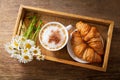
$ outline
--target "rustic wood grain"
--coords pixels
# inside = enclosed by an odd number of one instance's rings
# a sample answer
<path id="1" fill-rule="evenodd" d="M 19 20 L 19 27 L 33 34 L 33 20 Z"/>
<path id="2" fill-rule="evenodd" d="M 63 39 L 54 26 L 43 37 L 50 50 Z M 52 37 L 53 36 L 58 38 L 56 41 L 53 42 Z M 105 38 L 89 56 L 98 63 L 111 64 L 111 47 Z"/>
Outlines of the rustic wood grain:
<path id="1" fill-rule="evenodd" d="M 120 63 L 119 65 L 120 59 L 119 60 L 120 52 L 119 53 L 120 46 L 120 36 L 119 38 L 120 30 L 120 9 L 119 11 L 120 0 L 115 0 L 117 1 L 111 0 L 86 0 L 41 0 L 30 0 L 32 1 L 24 0 L 0 0 L 0 80 L 45 80 L 92 80 L 119 80 L 120 74 Z M 4 43 L 5 43 L 11 39 L 18 11 L 20 4 L 28 5 L 31 6 L 44 8 L 54 10 L 61 11 L 69 13 L 78 14 L 93 17 L 99 18 L 110 19 L 115 21 L 115 27 L 114 29 L 112 41 L 110 53 L 108 67 L 107 72 L 100 72 L 87 69 L 73 66 L 63 64 L 54 62 L 48 61 L 39 62 L 35 60 L 30 63 L 26 64 L 20 64 L 15 60 L 10 58 L 9 54 L 7 54 L 3 47 Z"/>

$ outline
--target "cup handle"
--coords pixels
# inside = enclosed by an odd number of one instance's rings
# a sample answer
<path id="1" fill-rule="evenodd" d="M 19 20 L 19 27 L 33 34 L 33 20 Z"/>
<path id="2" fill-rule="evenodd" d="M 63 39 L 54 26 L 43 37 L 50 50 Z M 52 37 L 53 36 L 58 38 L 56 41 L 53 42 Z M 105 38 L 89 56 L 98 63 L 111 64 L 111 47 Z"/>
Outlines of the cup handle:
<path id="1" fill-rule="evenodd" d="M 66 25 L 66 29 L 69 31 L 73 26 L 72 25 L 68 25 L 67 27 Z"/>

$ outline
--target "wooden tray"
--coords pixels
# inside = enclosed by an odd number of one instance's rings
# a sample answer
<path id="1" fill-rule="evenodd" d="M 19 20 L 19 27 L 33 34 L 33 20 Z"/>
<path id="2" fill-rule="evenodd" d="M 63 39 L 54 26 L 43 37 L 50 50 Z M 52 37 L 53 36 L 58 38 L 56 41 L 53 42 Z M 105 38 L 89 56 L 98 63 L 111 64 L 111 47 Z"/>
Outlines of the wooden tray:
<path id="1" fill-rule="evenodd" d="M 25 15 L 25 14 L 29 13 L 33 13 L 38 14 L 40 15 L 42 20 L 46 22 L 46 23 L 52 21 L 57 21 L 65 25 L 66 26 L 70 24 L 72 24 L 74 27 L 75 25 L 78 21 L 82 21 L 92 25 L 96 26 L 101 34 L 102 34 L 105 44 L 105 50 L 103 58 L 103 62 L 99 64 L 84 64 L 74 61 L 69 55 L 67 51 L 66 47 L 65 47 L 61 50 L 54 52 L 49 51 L 44 49 L 40 44 L 38 41 L 38 45 L 40 46 L 42 53 L 46 55 L 45 58 L 47 60 L 58 62 L 71 65 L 87 68 L 100 71 L 106 71 L 107 67 L 109 54 L 111 42 L 113 29 L 114 25 L 114 22 L 113 21 L 100 19 L 94 18 L 83 16 L 72 14 L 66 13 L 55 11 L 48 10 L 39 8 L 37 8 L 26 6 L 21 5 L 19 10 L 14 31 L 13 36 L 17 35 L 21 33 L 21 22 L 19 21 L 22 21 Z M 74 28 L 70 30 L 69 33 L 74 30 Z"/>

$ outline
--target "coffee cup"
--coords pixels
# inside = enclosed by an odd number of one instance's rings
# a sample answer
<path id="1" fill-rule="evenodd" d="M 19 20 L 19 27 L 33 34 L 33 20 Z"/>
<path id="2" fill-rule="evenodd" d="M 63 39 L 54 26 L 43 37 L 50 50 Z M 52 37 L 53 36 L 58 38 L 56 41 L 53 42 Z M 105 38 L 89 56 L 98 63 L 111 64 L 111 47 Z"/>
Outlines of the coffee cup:
<path id="1" fill-rule="evenodd" d="M 72 27 L 72 25 L 69 25 L 65 27 L 64 25 L 58 22 L 49 22 L 45 24 L 41 29 L 39 33 L 39 40 L 42 46 L 46 49 L 50 51 L 57 51 L 61 49 L 67 44 L 69 36 L 68 35 L 68 29 L 69 31 Z"/>

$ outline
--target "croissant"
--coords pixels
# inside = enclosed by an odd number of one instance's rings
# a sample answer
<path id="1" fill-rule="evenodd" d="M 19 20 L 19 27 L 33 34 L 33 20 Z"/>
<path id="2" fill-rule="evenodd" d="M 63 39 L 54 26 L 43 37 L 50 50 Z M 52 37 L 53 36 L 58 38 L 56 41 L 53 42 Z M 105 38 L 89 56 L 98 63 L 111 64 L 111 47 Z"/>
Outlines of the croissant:
<path id="1" fill-rule="evenodd" d="M 86 44 L 82 43 L 80 45 L 76 46 L 75 47 L 73 50 L 77 56 L 80 56 L 78 57 L 82 58 L 84 52 L 87 46 Z"/>
<path id="2" fill-rule="evenodd" d="M 94 52 L 94 50 L 90 48 L 87 48 L 84 53 L 83 58 L 85 60 L 90 61 L 88 62 L 93 62 Z"/>
<path id="3" fill-rule="evenodd" d="M 79 21 L 76 25 L 76 27 L 79 31 L 82 37 L 83 37 L 88 34 L 89 31 L 91 27 L 87 24 L 80 22 Z M 85 26 L 84 27 L 84 28 L 81 27 Z"/>
<path id="4" fill-rule="evenodd" d="M 102 55 L 103 53 L 103 49 L 102 42 L 98 41 L 100 42 L 93 42 L 89 43 L 89 46 L 95 50 L 99 55 Z"/>
<path id="5" fill-rule="evenodd" d="M 103 48 L 104 46 L 102 41 L 101 36 L 96 27 L 92 26 L 89 25 L 80 21 L 80 23 L 79 21 L 76 25 L 77 31 L 75 31 L 72 35 L 72 37 L 71 42 L 74 54 L 78 57 L 89 62 L 101 62 L 102 60 L 101 56 L 103 55 Z"/>
<path id="6" fill-rule="evenodd" d="M 84 38 L 85 41 L 87 41 L 91 39 L 92 38 L 99 37 L 100 35 L 96 28 L 95 27 L 91 27 L 91 29 L 88 33 Z"/>
<path id="7" fill-rule="evenodd" d="M 97 37 L 93 38 L 92 38 L 86 43 L 97 42 L 101 41 L 101 38 Z"/>
<path id="8" fill-rule="evenodd" d="M 80 31 L 76 31 L 71 35 L 73 36 L 72 39 L 72 43 L 71 44 L 75 46 L 79 45 L 79 44 L 83 43 L 83 41 L 79 32 Z"/>
<path id="9" fill-rule="evenodd" d="M 101 56 L 100 56 L 97 54 L 95 54 L 94 57 L 94 62 L 101 62 L 102 61 Z"/>

